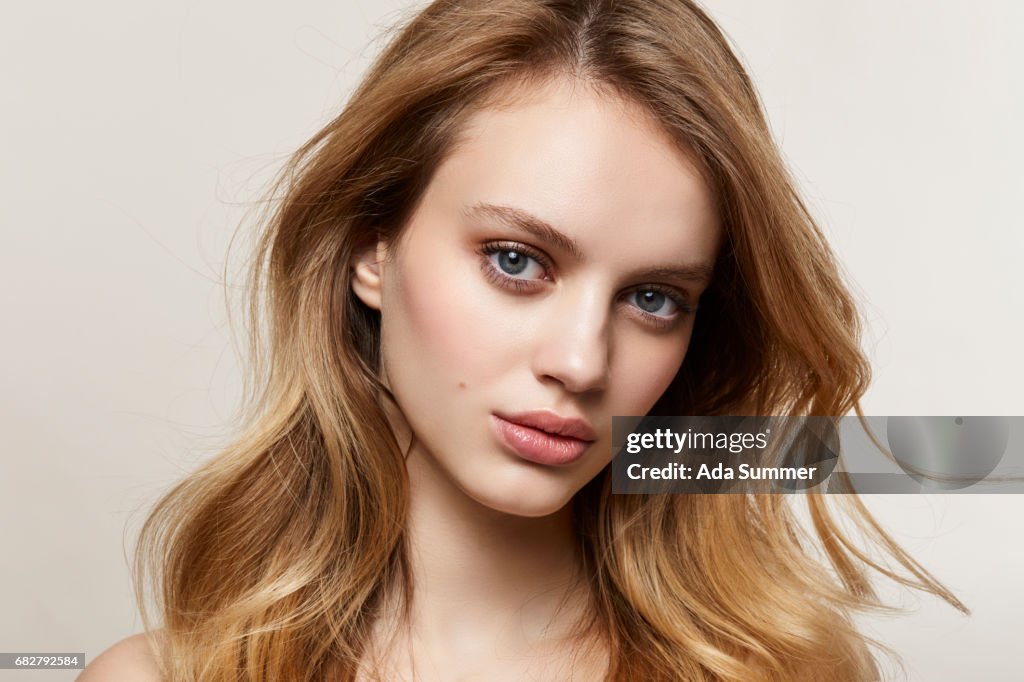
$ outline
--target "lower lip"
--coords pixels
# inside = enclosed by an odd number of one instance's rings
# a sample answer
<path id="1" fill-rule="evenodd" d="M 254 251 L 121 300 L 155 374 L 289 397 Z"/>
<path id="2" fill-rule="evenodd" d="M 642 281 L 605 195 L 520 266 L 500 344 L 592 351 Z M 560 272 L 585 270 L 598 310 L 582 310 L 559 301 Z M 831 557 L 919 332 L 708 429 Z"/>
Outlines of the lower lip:
<path id="1" fill-rule="evenodd" d="M 571 464 L 581 457 L 591 442 L 569 437 L 555 435 L 533 428 L 510 422 L 492 414 L 495 429 L 501 440 L 523 459 L 540 464 L 556 466 Z"/>

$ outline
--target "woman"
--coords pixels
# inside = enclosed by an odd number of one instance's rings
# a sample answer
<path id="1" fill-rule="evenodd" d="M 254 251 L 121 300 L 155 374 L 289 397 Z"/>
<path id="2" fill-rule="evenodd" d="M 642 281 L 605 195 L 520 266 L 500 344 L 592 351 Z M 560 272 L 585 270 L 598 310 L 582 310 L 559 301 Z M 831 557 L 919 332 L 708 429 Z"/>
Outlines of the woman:
<path id="1" fill-rule="evenodd" d="M 718 28 L 697 6 L 683 0 L 442 0 L 429 5 L 387 48 L 341 114 L 300 149 L 282 175 L 279 199 L 254 260 L 252 322 L 267 315 L 268 345 L 254 344 L 255 395 L 248 427 L 237 442 L 171 491 L 154 509 L 139 544 L 139 598 L 152 585 L 160 628 L 119 644 L 92 664 L 80 679 L 251 680 L 523 680 L 877 680 L 878 670 L 850 616 L 874 605 L 869 569 L 963 605 L 891 541 L 852 494 L 832 497 L 910 577 L 890 571 L 851 543 L 821 495 L 611 495 L 612 415 L 844 414 L 857 407 L 870 373 L 858 346 L 858 318 L 826 243 L 795 192 L 772 140 L 754 89 Z M 807 501 L 812 533 L 802 532 L 793 500 Z"/>

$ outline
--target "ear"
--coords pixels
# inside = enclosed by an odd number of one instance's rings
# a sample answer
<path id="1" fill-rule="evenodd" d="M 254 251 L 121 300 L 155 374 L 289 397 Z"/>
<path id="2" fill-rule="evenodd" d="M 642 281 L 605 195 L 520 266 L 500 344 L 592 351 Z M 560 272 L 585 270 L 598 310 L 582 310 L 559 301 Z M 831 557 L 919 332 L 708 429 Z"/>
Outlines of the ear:
<path id="1" fill-rule="evenodd" d="M 374 244 L 370 245 L 357 253 L 352 262 L 352 270 L 351 285 L 354 292 L 365 305 L 376 310 L 381 310 L 382 304 L 382 291 L 384 262 L 387 254 L 386 245 L 383 240 L 379 240 Z"/>

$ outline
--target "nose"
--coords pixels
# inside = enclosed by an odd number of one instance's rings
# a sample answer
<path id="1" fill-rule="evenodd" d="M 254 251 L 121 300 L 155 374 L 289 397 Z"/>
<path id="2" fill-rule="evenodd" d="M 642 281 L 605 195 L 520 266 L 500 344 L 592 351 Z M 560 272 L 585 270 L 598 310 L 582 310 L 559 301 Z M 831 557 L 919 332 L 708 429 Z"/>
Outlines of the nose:
<path id="1" fill-rule="evenodd" d="M 574 295 L 565 292 L 558 304 L 552 306 L 548 324 L 539 331 L 540 340 L 534 359 L 535 374 L 541 379 L 555 379 L 568 390 L 577 394 L 607 388 L 611 350 L 611 339 L 609 331 L 609 308 L 606 298 L 595 289 Z"/>

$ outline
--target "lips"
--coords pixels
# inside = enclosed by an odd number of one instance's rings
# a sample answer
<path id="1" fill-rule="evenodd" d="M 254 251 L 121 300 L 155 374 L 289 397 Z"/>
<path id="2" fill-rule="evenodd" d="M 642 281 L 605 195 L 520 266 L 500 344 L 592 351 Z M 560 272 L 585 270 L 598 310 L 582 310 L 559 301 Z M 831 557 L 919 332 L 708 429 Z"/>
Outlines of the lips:
<path id="1" fill-rule="evenodd" d="M 527 412 L 513 413 L 494 412 L 497 416 L 509 422 L 539 430 L 549 434 L 558 435 L 585 441 L 596 441 L 596 435 L 592 427 L 585 420 L 575 417 L 562 417 L 552 412 L 545 410 L 536 410 Z"/>
<path id="2" fill-rule="evenodd" d="M 595 438 L 592 428 L 582 420 L 561 418 L 551 413 L 539 413 L 535 412 L 506 417 L 497 414 L 492 415 L 492 424 L 499 439 L 517 455 L 531 462 L 553 466 L 562 466 L 570 464 L 580 459 Z M 579 434 L 587 438 L 581 438 L 574 434 Z"/>

